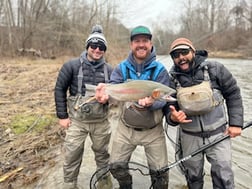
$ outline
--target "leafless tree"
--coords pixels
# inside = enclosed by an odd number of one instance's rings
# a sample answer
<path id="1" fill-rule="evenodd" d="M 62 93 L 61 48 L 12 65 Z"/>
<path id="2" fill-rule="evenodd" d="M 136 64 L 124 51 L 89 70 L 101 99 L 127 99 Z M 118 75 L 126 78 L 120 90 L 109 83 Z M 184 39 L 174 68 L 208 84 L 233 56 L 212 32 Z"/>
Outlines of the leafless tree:
<path id="1" fill-rule="evenodd" d="M 43 57 L 47 57 L 69 53 L 78 55 L 83 48 L 83 43 L 89 34 L 91 29 L 94 24 L 102 24 L 104 32 L 109 43 L 109 49 L 108 53 L 110 57 L 117 57 L 119 51 L 128 53 L 128 38 L 129 30 L 117 19 L 120 14 L 117 8 L 120 1 L 116 0 L 39 0 L 0 0 L 0 55 L 13 55 L 17 49 L 33 49 L 40 50 Z M 244 43 L 243 38 L 251 38 L 252 22 L 252 5 L 250 1 L 246 0 L 237 0 L 237 4 L 230 4 L 228 0 L 202 0 L 196 1 L 192 0 L 184 1 L 185 10 L 179 20 L 181 24 L 180 30 L 176 33 L 162 27 L 165 25 L 170 26 L 174 20 L 170 21 L 166 20 L 164 25 L 159 22 L 154 25 L 153 31 L 155 31 L 154 40 L 161 53 L 166 53 L 162 47 L 167 47 L 171 40 L 178 36 L 183 36 L 191 38 L 195 42 L 208 47 L 214 47 L 220 49 L 224 48 L 223 44 L 228 41 L 231 46 L 225 45 L 225 48 L 234 47 Z M 237 34 L 233 33 L 233 28 L 239 28 L 240 37 L 232 43 L 226 39 Z M 224 31 L 226 36 L 220 38 Z"/>
<path id="2" fill-rule="evenodd" d="M 244 0 L 240 0 L 242 1 L 238 1 L 236 5 L 232 8 L 230 12 L 234 17 L 235 22 L 235 26 L 236 28 L 251 29 L 252 27 L 252 5 L 251 1 L 250 4 L 246 1 Z"/>

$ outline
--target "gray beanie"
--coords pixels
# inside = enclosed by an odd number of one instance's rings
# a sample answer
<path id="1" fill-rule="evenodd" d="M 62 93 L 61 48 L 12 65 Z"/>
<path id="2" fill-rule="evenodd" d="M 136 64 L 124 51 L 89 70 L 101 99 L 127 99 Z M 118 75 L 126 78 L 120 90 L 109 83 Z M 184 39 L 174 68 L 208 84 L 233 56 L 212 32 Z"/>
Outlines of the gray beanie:
<path id="1" fill-rule="evenodd" d="M 90 43 L 100 43 L 104 44 L 107 49 L 107 42 L 103 33 L 103 29 L 101 25 L 96 25 L 94 26 L 93 27 L 91 33 L 87 39 L 86 42 L 86 49 L 88 49 Z"/>

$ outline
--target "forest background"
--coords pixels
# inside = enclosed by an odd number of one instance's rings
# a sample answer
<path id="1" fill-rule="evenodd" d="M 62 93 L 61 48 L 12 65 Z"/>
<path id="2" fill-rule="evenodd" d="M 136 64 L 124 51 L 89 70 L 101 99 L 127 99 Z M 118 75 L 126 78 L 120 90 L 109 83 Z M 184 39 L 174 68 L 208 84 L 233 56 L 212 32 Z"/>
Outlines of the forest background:
<path id="1" fill-rule="evenodd" d="M 106 57 L 113 64 L 117 63 L 127 55 L 129 48 L 129 38 L 130 28 L 124 25 L 120 20 L 130 15 L 134 24 L 134 13 L 130 12 L 130 7 L 121 7 L 123 1 L 119 0 L 0 0 L 0 56 L 5 57 L 13 57 L 30 54 L 44 58 L 55 58 L 63 55 L 78 56 L 84 48 L 85 40 L 88 36 L 93 25 L 98 24 L 103 26 L 104 32 L 109 45 Z M 175 2 L 181 4 L 183 11 L 175 18 L 170 18 L 169 14 L 161 15 L 156 21 L 149 23 L 153 34 L 153 40 L 157 50 L 157 54 L 161 55 L 168 54 L 168 49 L 171 42 L 176 38 L 182 36 L 190 38 L 193 41 L 196 48 L 205 49 L 216 56 L 236 56 L 240 58 L 252 58 L 252 2 L 247 0 L 201 0 L 197 1 L 189 0 Z M 140 11 L 144 10 L 147 6 L 153 6 L 143 3 L 139 10 Z M 134 6 L 134 0 L 128 0 L 125 6 L 129 5 Z M 148 15 L 141 15 L 144 17 Z"/>

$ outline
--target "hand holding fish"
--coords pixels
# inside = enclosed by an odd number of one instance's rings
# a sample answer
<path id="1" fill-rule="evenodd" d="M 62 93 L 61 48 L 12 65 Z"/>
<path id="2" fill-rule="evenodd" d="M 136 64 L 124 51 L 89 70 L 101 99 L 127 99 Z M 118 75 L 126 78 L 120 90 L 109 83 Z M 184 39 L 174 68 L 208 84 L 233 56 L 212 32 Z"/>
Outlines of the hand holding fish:
<path id="1" fill-rule="evenodd" d="M 105 92 L 106 84 L 104 83 L 99 83 L 96 88 L 95 91 L 95 97 L 98 102 L 103 104 L 107 103 L 107 102 L 109 99 L 109 94 L 108 96 Z"/>
<path id="2" fill-rule="evenodd" d="M 154 99 L 150 96 L 151 97 L 146 97 L 138 100 L 138 104 L 144 107 L 148 107 L 152 105 L 154 103 L 155 99 Z"/>

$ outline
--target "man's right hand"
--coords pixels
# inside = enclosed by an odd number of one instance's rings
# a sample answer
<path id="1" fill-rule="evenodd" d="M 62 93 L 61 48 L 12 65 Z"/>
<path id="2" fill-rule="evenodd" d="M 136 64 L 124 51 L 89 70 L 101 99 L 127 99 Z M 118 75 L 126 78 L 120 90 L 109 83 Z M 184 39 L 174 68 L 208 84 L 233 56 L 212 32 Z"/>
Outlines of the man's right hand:
<path id="1" fill-rule="evenodd" d="M 105 93 L 106 84 L 104 83 L 99 83 L 96 88 L 95 95 L 96 100 L 100 103 L 104 104 L 107 103 L 107 102 L 109 98 L 110 97 L 106 94 Z"/>
<path id="2" fill-rule="evenodd" d="M 65 118 L 67 119 L 59 119 L 59 124 L 61 128 L 66 129 L 69 127 L 71 122 L 69 118 Z"/>
<path id="3" fill-rule="evenodd" d="M 187 115 L 181 110 L 177 111 L 174 106 L 170 105 L 169 107 L 170 109 L 170 114 L 171 112 L 170 117 L 170 118 L 173 122 L 182 123 L 189 123 L 193 121 L 190 119 L 187 120 L 186 117 L 187 119 Z"/>

